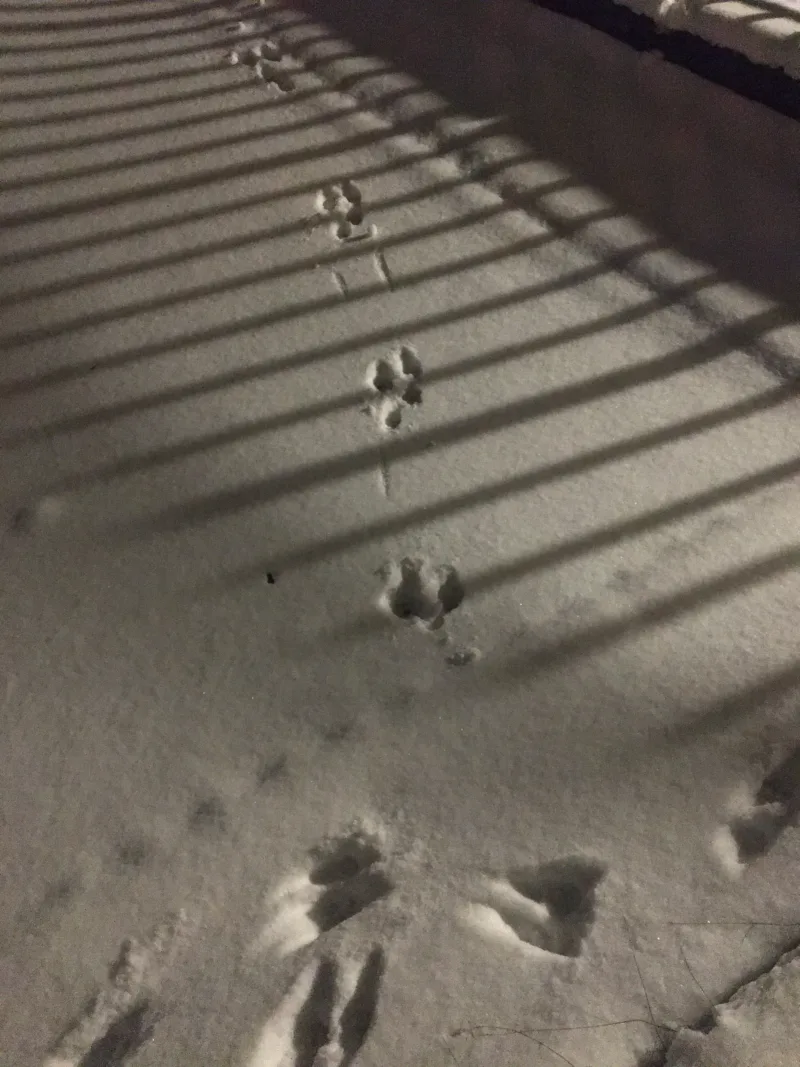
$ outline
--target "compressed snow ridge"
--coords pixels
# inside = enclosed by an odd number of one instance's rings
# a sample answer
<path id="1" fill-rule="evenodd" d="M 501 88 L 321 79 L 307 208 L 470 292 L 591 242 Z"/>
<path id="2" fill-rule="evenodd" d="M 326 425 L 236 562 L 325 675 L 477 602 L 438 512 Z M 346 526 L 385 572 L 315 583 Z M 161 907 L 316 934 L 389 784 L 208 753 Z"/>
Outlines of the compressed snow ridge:
<path id="1" fill-rule="evenodd" d="M 716 1010 L 714 1027 L 708 1035 L 691 1029 L 680 1030 L 667 1058 L 666 1067 L 785 1067 L 796 1067 L 800 1045 L 800 946 L 783 955 L 767 973 L 741 987 L 730 1000 Z"/>
<path id="2" fill-rule="evenodd" d="M 793 0 L 618 0 L 624 5 L 651 18 L 671 30 L 680 30 L 693 33 L 713 43 L 741 53 L 754 62 L 782 69 L 792 77 L 800 77 L 800 49 L 797 44 L 797 34 L 800 27 L 800 5 Z"/>

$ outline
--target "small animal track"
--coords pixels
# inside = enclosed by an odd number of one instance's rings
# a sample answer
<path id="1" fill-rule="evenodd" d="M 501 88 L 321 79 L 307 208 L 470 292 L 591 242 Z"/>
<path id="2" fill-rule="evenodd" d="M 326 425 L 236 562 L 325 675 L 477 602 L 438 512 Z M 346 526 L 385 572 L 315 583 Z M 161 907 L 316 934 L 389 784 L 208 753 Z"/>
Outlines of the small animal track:
<path id="1" fill-rule="evenodd" d="M 327 222 L 332 236 L 339 241 L 344 242 L 363 240 L 377 235 L 377 229 L 374 224 L 366 225 L 363 197 L 360 188 L 349 178 L 339 183 L 327 185 L 320 190 L 316 197 L 316 218 L 323 222 Z"/>
<path id="2" fill-rule="evenodd" d="M 324 742 L 330 745 L 338 745 L 352 738 L 356 724 L 354 720 L 342 720 L 331 724 L 321 730 L 321 736 Z"/>
<path id="3" fill-rule="evenodd" d="M 604 864 L 579 857 L 571 857 L 535 867 L 523 867 L 510 870 L 505 878 L 487 879 L 484 884 L 485 894 L 483 902 L 470 905 L 463 914 L 467 922 L 485 936 L 509 943 L 518 942 L 555 955 L 566 957 L 580 957 L 583 944 L 594 923 L 596 890 L 608 870 Z"/>
<path id="4" fill-rule="evenodd" d="M 227 56 L 228 63 L 233 66 L 242 65 L 250 68 L 255 78 L 267 85 L 273 87 L 281 93 L 291 92 L 295 87 L 291 57 L 287 56 L 276 41 L 270 38 L 265 39 L 243 48 L 234 48 Z"/>
<path id="5" fill-rule="evenodd" d="M 315 885 L 328 885 L 355 877 L 366 869 L 382 860 L 382 852 L 377 838 L 362 831 L 357 831 L 336 839 L 329 844 L 317 846 L 310 852 L 314 865 L 309 875 L 309 880 Z"/>
<path id="6" fill-rule="evenodd" d="M 328 958 L 305 968 L 263 1030 L 249 1067 L 351 1067 L 365 1043 L 376 1018 L 382 978 L 385 970 L 385 953 L 381 947 L 374 947 L 363 963 L 350 960 L 342 962 Z"/>
<path id="7" fill-rule="evenodd" d="M 795 822 L 800 811 L 800 746 L 796 746 L 764 779 L 750 802 L 739 805 L 726 826 L 721 829 L 715 841 L 716 849 L 724 865 L 733 873 L 739 873 L 742 868 L 768 852 L 777 842 L 784 830 Z"/>
<path id="8" fill-rule="evenodd" d="M 257 783 L 259 787 L 264 788 L 272 782 L 285 778 L 288 774 L 288 756 L 284 753 L 270 760 L 265 760 L 259 768 L 257 775 Z"/>
<path id="9" fill-rule="evenodd" d="M 394 290 L 394 280 L 386 256 L 383 252 L 376 252 L 373 256 L 373 264 L 376 275 L 383 285 L 390 290 Z"/>
<path id="10" fill-rule="evenodd" d="M 75 902 L 84 888 L 79 876 L 64 874 L 48 886 L 39 901 L 12 918 L 11 927 L 26 937 L 32 935 L 47 935 L 47 931 L 51 923 L 55 923 Z M 6 941 L 4 934 L 0 938 L 0 953 L 5 949 Z"/>
<path id="11" fill-rule="evenodd" d="M 285 881 L 269 899 L 267 908 L 272 915 L 255 945 L 256 951 L 274 947 L 280 956 L 287 956 L 314 942 L 322 935 L 354 917 L 371 905 L 391 893 L 394 886 L 382 867 L 383 855 L 377 838 L 360 830 L 313 850 L 311 869 Z"/>
<path id="12" fill-rule="evenodd" d="M 144 867 L 150 856 L 150 846 L 145 838 L 135 834 L 119 842 L 116 848 L 116 859 L 121 869 L 128 870 L 136 870 Z"/>
<path id="13" fill-rule="evenodd" d="M 398 619 L 416 624 L 429 631 L 435 631 L 443 626 L 446 616 L 460 606 L 466 594 L 456 568 L 448 565 L 434 567 L 425 560 L 406 557 L 398 563 L 391 563 L 382 570 L 387 584 L 381 598 L 381 605 Z"/>
<path id="14" fill-rule="evenodd" d="M 189 818 L 189 828 L 195 833 L 216 833 L 221 834 L 226 832 L 228 823 L 227 813 L 221 800 L 213 795 L 199 800 L 191 812 Z"/>
<path id="15" fill-rule="evenodd" d="M 382 430 L 395 431 L 401 426 L 404 414 L 410 409 L 420 406 L 423 400 L 422 380 L 423 366 L 415 350 L 410 345 L 402 345 L 387 356 L 379 359 L 370 365 L 367 376 L 367 387 L 370 393 L 367 410 L 371 412 Z"/>
<path id="16" fill-rule="evenodd" d="M 152 1005 L 153 995 L 164 972 L 170 963 L 185 925 L 185 915 L 179 913 L 158 926 L 145 942 L 126 941 L 109 972 L 108 981 L 86 1008 L 66 1029 L 56 1043 L 43 1067 L 118 1067 L 131 1057 L 151 1037 L 157 1018 Z"/>
<path id="17" fill-rule="evenodd" d="M 445 660 L 446 664 L 451 667 L 463 667 L 476 663 L 480 658 L 480 651 L 475 648 L 463 648 L 456 649 L 446 655 Z"/>

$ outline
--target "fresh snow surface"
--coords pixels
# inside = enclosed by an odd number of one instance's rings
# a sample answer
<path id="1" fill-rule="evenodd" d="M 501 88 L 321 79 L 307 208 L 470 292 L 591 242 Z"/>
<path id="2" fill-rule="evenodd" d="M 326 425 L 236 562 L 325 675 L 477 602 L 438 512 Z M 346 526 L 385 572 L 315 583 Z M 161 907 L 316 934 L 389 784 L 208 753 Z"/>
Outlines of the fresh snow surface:
<path id="1" fill-rule="evenodd" d="M 797 897 L 800 655 L 800 421 L 794 388 L 770 376 L 745 350 L 755 342 L 790 336 L 794 315 L 753 293 L 731 294 L 710 266 L 682 260 L 551 160 L 465 116 L 448 117 L 474 144 L 455 151 L 360 104 L 356 85 L 335 84 L 299 43 L 347 56 L 347 44 L 283 6 L 149 0 L 0 0 L 0 471 L 3 568 L 0 717 L 0 1063 L 16 1067 L 643 1067 L 647 1065 L 784 1067 L 797 1045 L 797 970 L 793 956 L 740 993 L 800 937 Z M 715 325 L 692 310 L 699 298 L 736 310 Z M 373 78 L 395 78 L 377 58 L 352 59 Z M 622 255 L 606 259 L 590 239 L 600 228 Z M 476 181 L 484 157 L 494 180 Z"/>

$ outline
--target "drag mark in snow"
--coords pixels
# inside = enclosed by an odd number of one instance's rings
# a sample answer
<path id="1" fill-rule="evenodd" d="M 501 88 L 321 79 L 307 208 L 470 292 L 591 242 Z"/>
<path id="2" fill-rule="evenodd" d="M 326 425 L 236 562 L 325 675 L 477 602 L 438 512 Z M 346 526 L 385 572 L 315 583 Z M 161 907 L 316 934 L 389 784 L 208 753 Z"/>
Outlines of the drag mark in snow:
<path id="1" fill-rule="evenodd" d="M 332 270 L 332 277 L 335 287 L 344 300 L 348 298 L 349 292 L 345 279 L 341 272 L 337 270 Z"/>
<path id="2" fill-rule="evenodd" d="M 593 925 L 595 916 L 596 889 L 606 874 L 606 865 L 577 856 L 533 867 L 511 869 L 504 878 L 485 878 L 482 884 L 482 899 L 467 906 L 462 912 L 462 919 L 485 937 L 514 946 L 522 945 L 535 951 L 565 957 L 577 957 L 581 955 L 583 944 Z"/>
<path id="3" fill-rule="evenodd" d="M 402 621 L 416 624 L 428 631 L 439 630 L 444 624 L 446 616 L 460 606 L 466 593 L 455 567 L 447 565 L 435 567 L 425 560 L 406 557 L 398 563 L 391 562 L 382 569 L 381 574 L 386 583 L 380 602 L 381 607 Z"/>
<path id="4" fill-rule="evenodd" d="M 351 960 L 341 962 L 328 957 L 305 968 L 262 1031 L 255 1051 L 247 1067 L 350 1067 L 362 1048 L 374 1023 L 385 964 L 385 954 L 382 948 L 374 947 L 363 963 Z"/>
<path id="5" fill-rule="evenodd" d="M 143 942 L 129 940 L 123 946 L 117 959 L 110 970 L 106 984 L 62 1035 L 45 1061 L 43 1067 L 119 1067 L 150 1038 L 157 1019 L 152 1007 L 152 999 L 160 979 L 171 961 L 186 923 L 185 914 L 179 913 L 158 926 L 149 939 Z"/>
<path id="6" fill-rule="evenodd" d="M 800 811 L 800 746 L 796 746 L 764 779 L 755 794 L 739 794 L 731 801 L 729 821 L 718 831 L 714 841 L 714 849 L 723 865 L 732 876 L 738 876 L 749 863 L 764 855 L 774 846 L 785 829 L 794 823 Z"/>
<path id="7" fill-rule="evenodd" d="M 392 278 L 385 255 L 381 252 L 374 253 L 373 260 L 376 273 L 379 279 L 388 289 L 392 290 L 394 286 Z"/>
<path id="8" fill-rule="evenodd" d="M 379 478 L 381 493 L 387 500 L 391 498 L 391 491 L 390 468 L 388 458 L 383 447 L 380 448 L 379 472 Z"/>
<path id="9" fill-rule="evenodd" d="M 313 866 L 285 880 L 267 900 L 269 919 L 253 948 L 256 952 L 274 948 L 282 958 L 294 953 L 317 940 L 322 934 L 353 918 L 369 906 L 390 894 L 394 887 L 382 866 L 383 854 L 376 836 L 358 830 L 319 847 L 312 852 Z"/>

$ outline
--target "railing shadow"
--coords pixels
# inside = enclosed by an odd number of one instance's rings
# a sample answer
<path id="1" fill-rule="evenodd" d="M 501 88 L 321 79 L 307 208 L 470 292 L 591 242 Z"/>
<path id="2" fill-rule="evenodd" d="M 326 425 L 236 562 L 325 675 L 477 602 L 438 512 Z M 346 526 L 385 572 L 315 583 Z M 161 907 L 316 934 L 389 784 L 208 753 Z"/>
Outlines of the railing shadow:
<path id="1" fill-rule="evenodd" d="M 663 103 L 658 101 L 659 83 L 633 74 L 634 59 L 624 69 L 601 32 L 586 30 L 575 38 L 585 49 L 582 66 L 570 52 L 574 23 L 567 11 L 557 15 L 547 11 L 534 59 L 523 68 L 518 39 L 535 41 L 524 12 L 552 6 L 532 0 L 492 0 L 487 4 L 438 0 L 426 5 L 397 5 L 388 0 L 301 0 L 279 5 L 289 18 L 304 10 L 315 25 L 322 23 L 353 46 L 354 51 L 380 57 L 450 103 L 459 112 L 483 116 L 507 113 L 518 135 L 538 152 L 558 161 L 611 199 L 622 215 L 629 215 L 664 234 L 677 249 L 703 259 L 754 290 L 787 302 L 796 301 L 797 243 L 786 234 L 793 221 L 791 186 L 794 148 L 783 150 L 782 139 L 771 135 L 748 173 L 742 166 L 739 188 L 728 189 L 729 177 L 758 140 L 758 119 L 750 119 L 751 135 L 738 158 L 722 164 L 707 157 L 719 151 L 708 139 L 681 134 L 680 123 L 696 120 L 673 115 L 679 105 L 678 78 L 664 76 Z M 714 130 L 729 148 L 743 122 L 734 97 L 729 110 L 720 114 Z M 800 94 L 775 86 L 775 108 L 800 108 Z M 755 174 L 775 184 L 768 196 L 757 197 Z M 697 131 L 715 124 L 711 114 L 696 117 Z M 320 67 L 336 83 L 335 64 L 320 60 Z M 655 27 L 647 36 L 650 48 L 659 48 Z M 550 23 L 558 18 L 565 27 L 560 39 Z M 664 125 L 664 137 L 652 137 L 653 123 Z M 744 204 L 738 221 L 728 201 Z M 376 108 L 380 106 L 380 89 L 371 90 Z M 772 131 L 771 114 L 765 111 L 765 127 Z M 590 47 L 587 34 L 596 33 L 596 43 Z M 626 8 L 608 3 L 609 8 L 625 13 Z M 598 97 L 605 101 L 601 109 L 593 103 Z M 693 101 L 684 104 L 690 111 L 698 106 Z M 717 224 L 724 213 L 726 225 Z"/>

